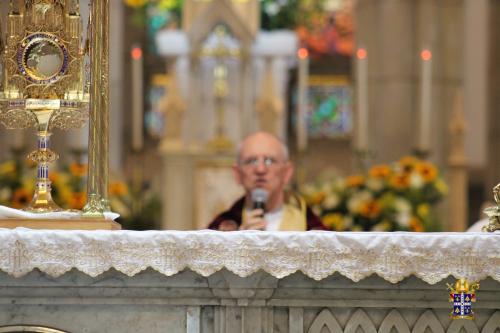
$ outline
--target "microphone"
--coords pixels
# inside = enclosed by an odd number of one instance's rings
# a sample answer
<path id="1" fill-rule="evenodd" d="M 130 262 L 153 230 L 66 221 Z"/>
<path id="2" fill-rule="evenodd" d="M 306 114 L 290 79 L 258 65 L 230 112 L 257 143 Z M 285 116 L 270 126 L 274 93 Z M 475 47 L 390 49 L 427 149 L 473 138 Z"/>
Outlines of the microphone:
<path id="1" fill-rule="evenodd" d="M 260 209 L 265 210 L 265 206 L 269 196 L 269 192 L 261 188 L 256 188 L 251 191 L 252 209 Z"/>

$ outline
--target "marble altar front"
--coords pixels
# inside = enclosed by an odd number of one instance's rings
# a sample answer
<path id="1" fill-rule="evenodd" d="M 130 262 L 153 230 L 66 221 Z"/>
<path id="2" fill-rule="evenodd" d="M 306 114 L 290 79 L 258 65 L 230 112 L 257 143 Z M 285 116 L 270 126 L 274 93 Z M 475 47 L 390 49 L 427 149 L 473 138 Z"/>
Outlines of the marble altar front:
<path id="1" fill-rule="evenodd" d="M 327 332 L 498 332 L 500 328 L 500 244 L 498 234 L 468 233 L 353 233 L 313 232 L 301 233 L 182 231 L 41 231 L 15 229 L 0 231 L 0 316 L 0 327 L 26 325 L 53 328 L 67 332 Z M 475 321 L 451 320 L 446 283 L 452 283 L 457 276 L 482 283 L 474 305 Z"/>

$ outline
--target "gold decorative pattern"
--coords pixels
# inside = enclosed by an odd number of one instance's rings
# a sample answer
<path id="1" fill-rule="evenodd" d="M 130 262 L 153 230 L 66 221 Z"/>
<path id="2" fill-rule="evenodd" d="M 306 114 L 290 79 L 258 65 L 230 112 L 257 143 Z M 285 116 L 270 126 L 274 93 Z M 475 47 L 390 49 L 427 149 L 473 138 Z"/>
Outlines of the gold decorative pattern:
<path id="1" fill-rule="evenodd" d="M 94 233 L 79 231 L 48 231 L 0 230 L 0 270 L 17 277 L 24 275 L 37 268 L 55 278 L 74 268 L 88 275 L 95 276 L 113 268 L 131 277 L 146 269 L 151 268 L 165 275 L 173 275 L 187 268 L 204 276 L 208 276 L 224 268 L 243 278 L 261 269 L 279 279 L 299 271 L 316 280 L 321 280 L 337 272 L 355 282 L 374 274 L 392 283 L 396 283 L 412 275 L 430 284 L 434 284 L 451 276 L 472 281 L 479 281 L 488 277 L 500 281 L 500 244 L 496 236 L 491 234 L 478 234 L 432 233 L 423 235 L 410 233 L 288 232 L 277 233 L 252 231 L 248 232 L 226 233 L 214 231 L 159 232 L 105 231 Z M 462 244 L 471 244 L 464 248 Z"/>
<path id="2" fill-rule="evenodd" d="M 109 0 L 102 0 L 101 9 L 102 24 L 100 40 L 102 44 L 102 56 L 100 57 L 102 68 L 100 84 L 101 92 L 101 108 L 100 112 L 101 122 L 101 136 L 99 140 L 100 146 L 101 144 L 99 163 L 99 167 L 101 171 L 101 178 L 99 183 L 102 203 L 104 211 L 110 211 L 110 208 L 108 195 L 109 153 L 109 71 Z"/>
<path id="3" fill-rule="evenodd" d="M 38 213 L 51 212 L 61 210 L 51 198 L 51 183 L 49 179 L 49 164 L 57 159 L 58 155 L 50 150 L 50 130 L 55 127 L 66 130 L 83 126 L 88 116 L 89 95 L 84 66 L 86 56 L 81 40 L 82 24 L 79 9 L 78 1 L 50 0 L 34 0 L 24 1 L 10 0 L 5 45 L 1 40 L 2 56 L 2 86 L 0 92 L 0 122 L 8 128 L 19 128 L 36 127 L 38 140 L 38 149 L 30 154 L 30 158 L 38 163 L 37 178 L 34 196 L 26 210 Z"/>
<path id="4" fill-rule="evenodd" d="M 0 121 L 8 128 L 24 128 L 35 125 L 37 121 L 25 121 L 33 116 L 32 111 L 28 110 L 18 103 L 30 98 L 45 100 L 73 101 L 78 103 L 78 107 L 70 106 L 73 112 L 88 113 L 88 93 L 85 89 L 85 83 L 83 66 L 84 60 L 82 48 L 80 44 L 81 19 L 79 13 L 74 11 L 74 4 L 66 6 L 64 1 L 52 0 L 38 0 L 28 1 L 22 6 L 11 0 L 11 10 L 9 14 L 7 36 L 2 57 L 3 63 L 3 88 L 0 94 Z M 67 124 L 60 121 L 51 126 L 66 129 L 74 128 L 74 121 Z M 57 113 L 65 110 L 68 106 L 63 104 Z M 22 113 L 32 113 L 27 115 Z"/>
<path id="5" fill-rule="evenodd" d="M 487 215 L 489 220 L 489 224 L 483 227 L 483 231 L 492 232 L 499 230 L 500 230 L 500 183 L 493 188 L 493 194 L 495 202 L 496 202 L 496 206 L 489 207 L 484 210 L 484 211 Z"/>
<path id="6" fill-rule="evenodd" d="M 26 112 L 25 110 L 19 109 L 9 109 L 11 110 L 0 111 L 0 122 L 8 129 L 24 129 L 33 127 L 37 124 L 36 118 L 34 114 Z"/>
<path id="7" fill-rule="evenodd" d="M 91 81 L 90 87 L 91 97 L 89 146 L 89 165 L 87 191 L 87 203 L 84 209 L 84 216 L 89 218 L 102 217 L 105 210 L 109 210 L 107 198 L 108 176 L 108 151 L 109 137 L 108 133 L 109 91 L 108 73 L 109 69 L 109 4 L 108 0 L 94 0 L 91 4 L 91 9 L 89 21 L 90 31 Z"/>
<path id="8" fill-rule="evenodd" d="M 88 111 L 83 112 L 79 110 L 71 109 L 67 109 L 59 112 L 55 115 L 51 122 L 51 126 L 59 128 L 63 130 L 82 128 L 86 123 L 88 119 Z"/>
<path id="9" fill-rule="evenodd" d="M 59 155 L 53 151 L 49 149 L 45 150 L 37 150 L 32 152 L 28 155 L 28 159 L 29 159 L 37 163 L 51 163 L 55 161 L 59 158 Z"/>

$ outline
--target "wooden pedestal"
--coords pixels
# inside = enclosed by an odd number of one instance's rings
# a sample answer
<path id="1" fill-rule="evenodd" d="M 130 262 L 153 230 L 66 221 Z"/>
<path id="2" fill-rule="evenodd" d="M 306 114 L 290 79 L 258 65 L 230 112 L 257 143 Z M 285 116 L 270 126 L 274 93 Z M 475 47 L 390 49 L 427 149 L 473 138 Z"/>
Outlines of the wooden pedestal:
<path id="1" fill-rule="evenodd" d="M 0 219 L 0 228 L 9 228 L 11 229 L 19 227 L 34 229 L 50 229 L 73 230 L 120 230 L 122 226 L 118 223 L 110 220 L 92 219 L 19 219 L 15 219 Z"/>

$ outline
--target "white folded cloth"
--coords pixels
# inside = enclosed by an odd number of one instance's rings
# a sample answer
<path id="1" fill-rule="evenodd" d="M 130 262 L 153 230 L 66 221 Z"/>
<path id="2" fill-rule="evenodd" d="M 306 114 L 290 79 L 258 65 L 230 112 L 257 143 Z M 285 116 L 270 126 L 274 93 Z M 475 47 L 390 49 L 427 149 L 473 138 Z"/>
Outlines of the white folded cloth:
<path id="1" fill-rule="evenodd" d="M 0 205 L 0 218 L 8 219 L 9 218 L 17 218 L 40 219 L 77 219 L 82 218 L 82 211 L 70 210 L 56 212 L 42 213 L 37 213 L 29 212 Z M 104 216 L 105 220 L 114 220 L 120 216 L 118 213 L 110 212 L 104 212 Z"/>
<path id="2" fill-rule="evenodd" d="M 489 223 L 489 219 L 487 218 L 483 219 L 482 219 L 476 222 L 467 229 L 466 232 L 482 232 L 482 228 L 488 225 Z M 494 231 L 497 232 L 499 231 Z"/>

